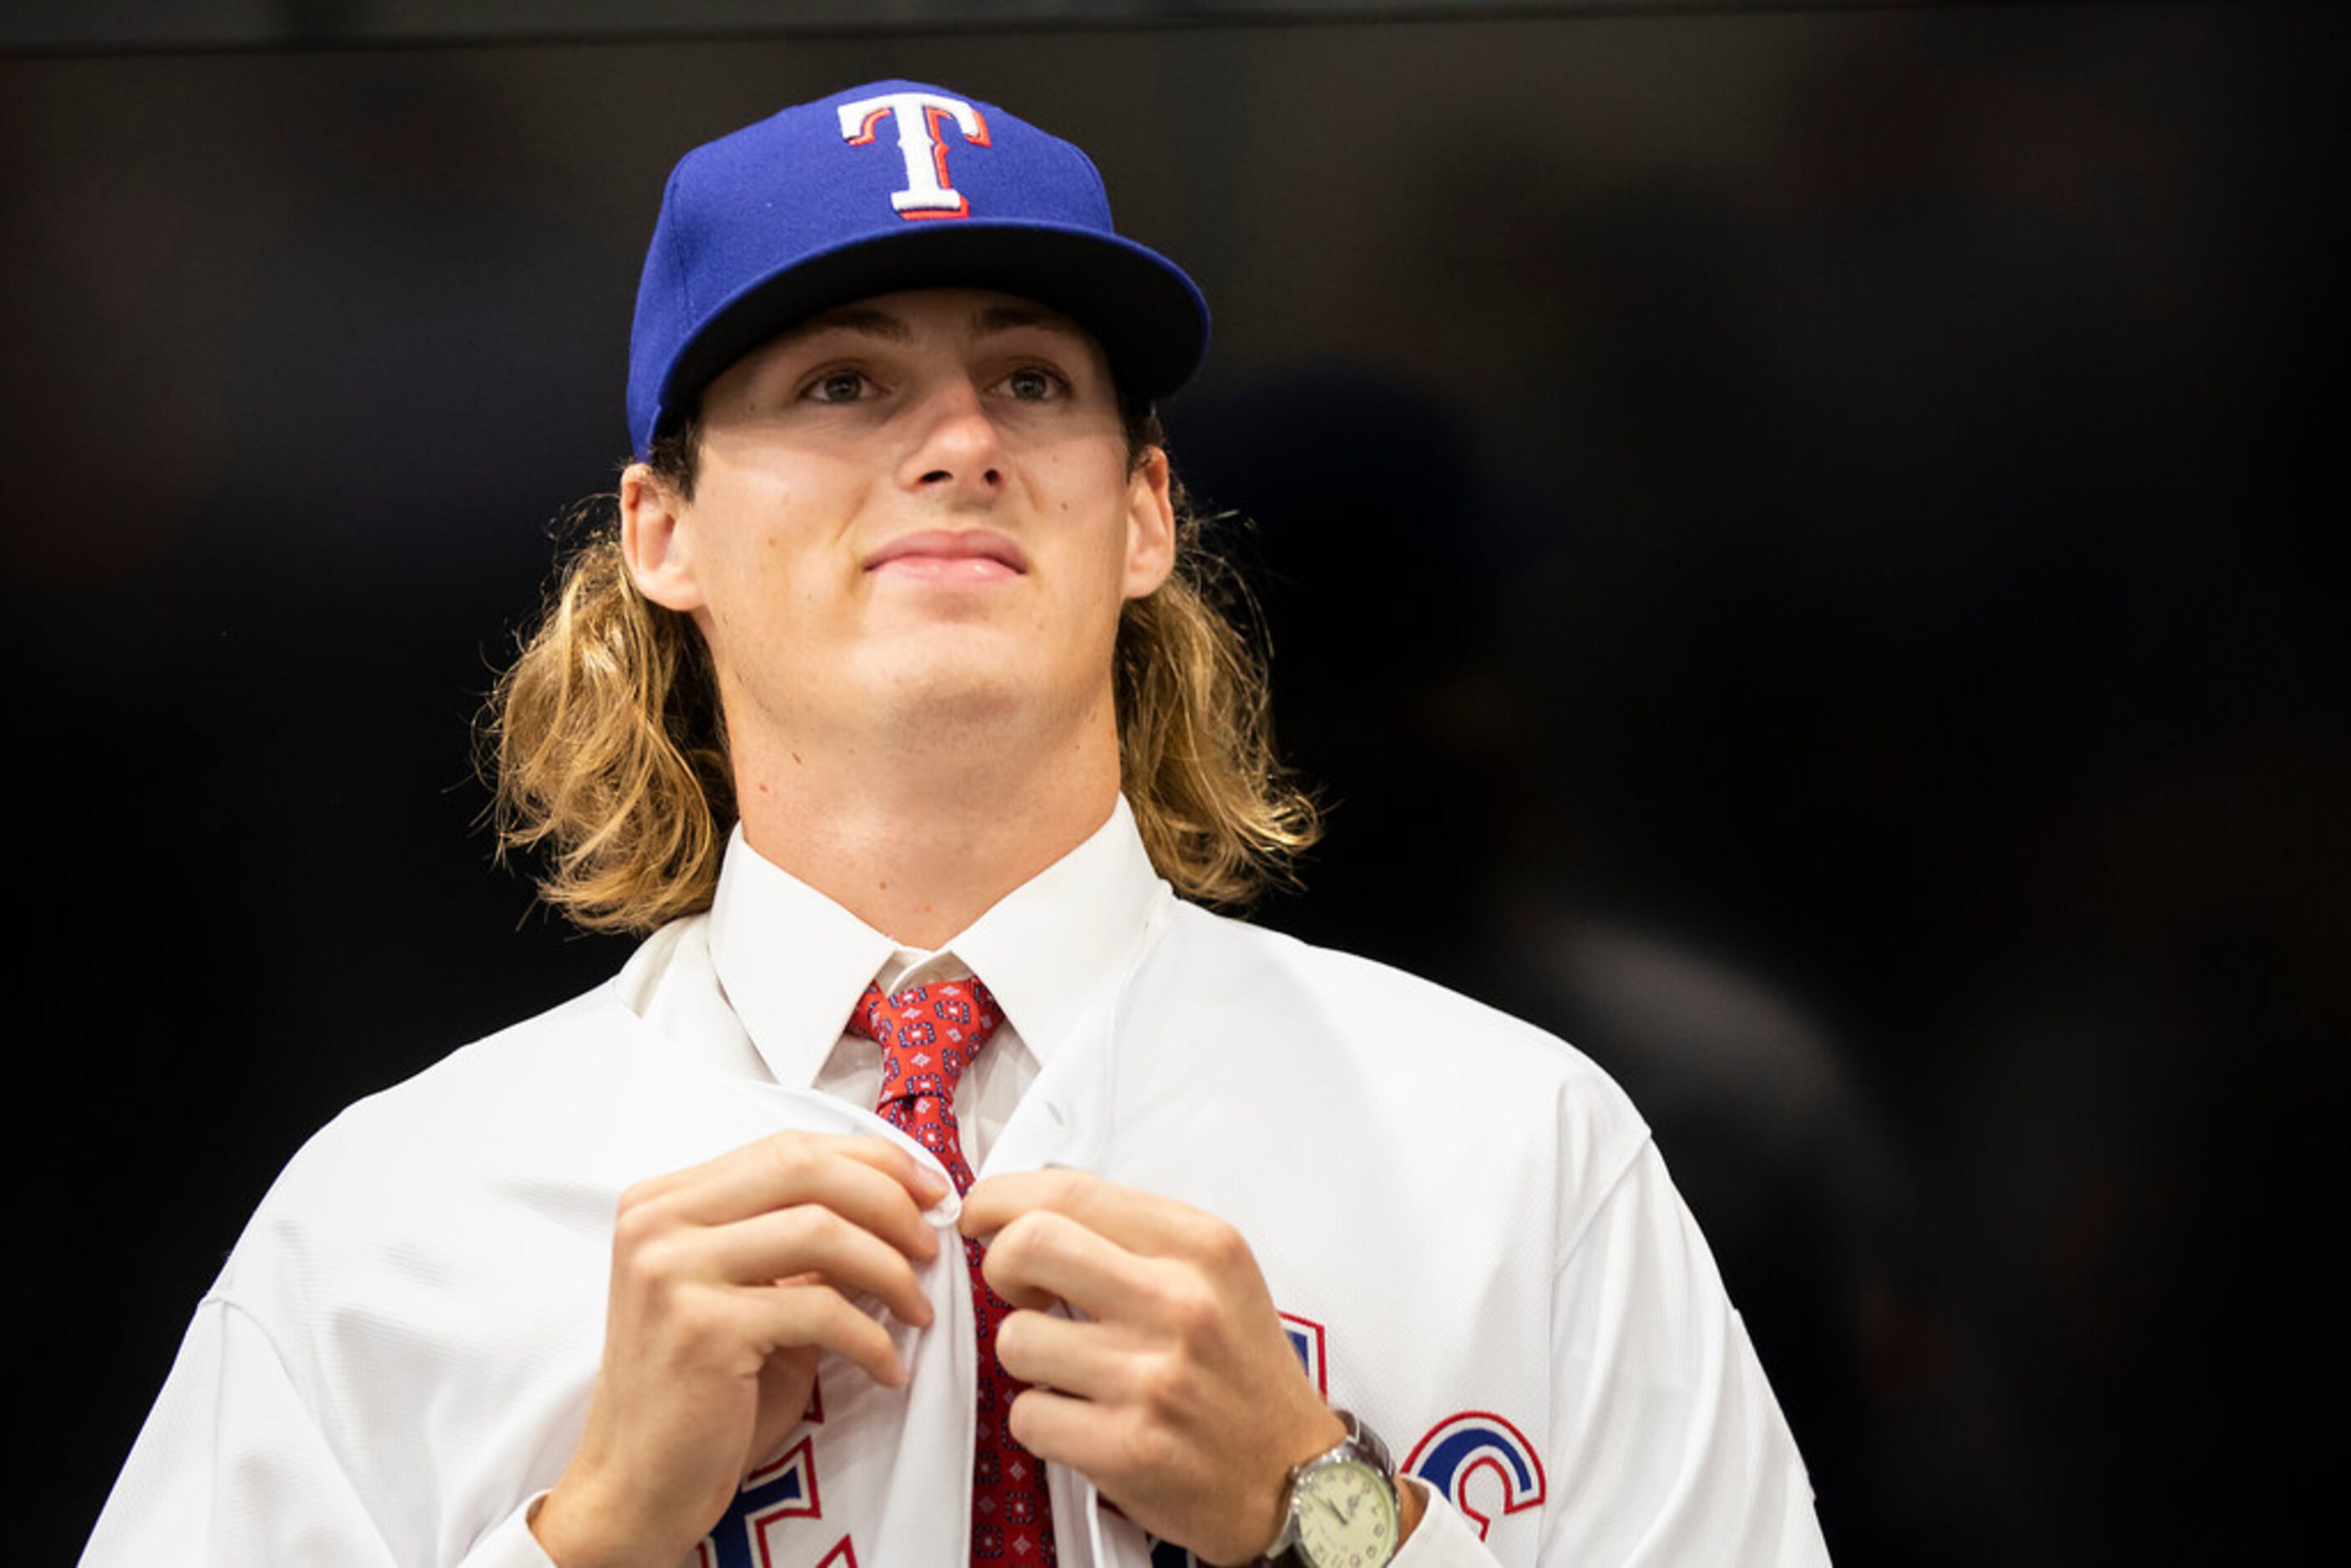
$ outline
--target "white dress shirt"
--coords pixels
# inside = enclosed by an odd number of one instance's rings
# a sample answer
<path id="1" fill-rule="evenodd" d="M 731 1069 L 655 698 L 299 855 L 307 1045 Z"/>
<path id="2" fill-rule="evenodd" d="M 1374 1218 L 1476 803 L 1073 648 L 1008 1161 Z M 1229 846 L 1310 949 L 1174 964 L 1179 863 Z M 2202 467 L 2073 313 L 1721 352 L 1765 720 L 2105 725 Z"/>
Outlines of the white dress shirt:
<path id="1" fill-rule="evenodd" d="M 739 1035 L 768 1077 L 788 1087 L 808 1087 L 870 1110 L 880 1087 L 880 1054 L 873 1041 L 844 1031 L 843 1021 L 870 981 L 890 993 L 913 985 L 977 975 L 996 998 L 1006 1021 L 967 1069 L 955 1098 L 967 1161 L 977 1172 L 1029 1086 L 1070 1032 L 1089 1001 L 1123 967 L 1148 934 L 1165 889 L 1139 848 L 1129 807 L 1122 796 L 1101 828 L 1064 857 L 994 905 L 943 948 L 928 952 L 901 946 L 750 849 L 738 827 L 730 840 L 715 904 L 702 931 L 681 930 L 677 948 L 632 968 L 642 977 L 642 1014 L 668 1034 Z"/>
<path id="2" fill-rule="evenodd" d="M 1123 800 L 1102 829 L 935 954 L 909 952 L 734 841 L 712 911 L 656 932 L 611 982 L 351 1107 L 305 1146 L 269 1192 L 204 1301 L 88 1548 L 84 1564 L 462 1564 L 465 1568 L 548 1568 L 526 1517 L 576 1447 L 599 1362 L 614 1201 L 626 1186 L 786 1128 L 862 1132 L 930 1157 L 872 1113 L 879 1053 L 842 1028 L 864 985 L 978 973 L 1008 1017 L 957 1094 L 968 1156 L 979 1173 L 1071 1166 L 1220 1215 L 1247 1236 L 1310 1377 L 1382 1435 L 1432 1500 L 1398 1566 L 1751 1564 L 1802 1568 L 1826 1562 L 1802 1466 L 1712 1263 L 1635 1112 L 1596 1067 L 1554 1039 L 1420 980 L 1184 905 L 1155 876 Z M 896 1392 L 828 1357 L 818 1374 L 822 1416 L 747 1487 L 697 1555 L 705 1567 L 862 1563 L 871 1568 L 960 1562 L 967 1541 L 974 1351 L 953 1196 L 927 1216 L 947 1244 L 919 1276 L 940 1317 L 930 1332 L 888 1324 L 914 1375 Z M 1141 1568 L 1165 1560 L 1078 1475 L 1048 1467 L 1063 1563 Z"/>

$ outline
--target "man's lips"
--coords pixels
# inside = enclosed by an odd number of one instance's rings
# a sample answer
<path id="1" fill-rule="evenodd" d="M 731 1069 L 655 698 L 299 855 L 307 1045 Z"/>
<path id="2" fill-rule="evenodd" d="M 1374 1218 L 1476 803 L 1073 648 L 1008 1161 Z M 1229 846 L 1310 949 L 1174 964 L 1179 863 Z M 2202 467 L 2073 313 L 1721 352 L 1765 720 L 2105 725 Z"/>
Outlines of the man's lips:
<path id="1" fill-rule="evenodd" d="M 1012 539 L 987 530 L 931 530 L 911 533 L 893 540 L 866 559 L 864 570 L 940 581 L 988 581 L 1025 574 L 1029 566 L 1024 553 Z"/>

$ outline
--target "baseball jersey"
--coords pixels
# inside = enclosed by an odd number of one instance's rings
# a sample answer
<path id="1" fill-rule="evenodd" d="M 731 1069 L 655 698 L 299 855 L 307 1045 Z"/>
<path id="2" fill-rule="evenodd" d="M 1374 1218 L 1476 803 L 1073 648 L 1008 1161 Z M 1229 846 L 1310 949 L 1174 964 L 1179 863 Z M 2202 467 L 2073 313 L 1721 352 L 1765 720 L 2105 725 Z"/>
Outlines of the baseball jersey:
<path id="1" fill-rule="evenodd" d="M 1021 1048 L 1006 1055 L 980 1174 L 1068 1166 L 1195 1205 L 1247 1237 L 1309 1378 L 1381 1434 L 1432 1501 L 1398 1565 L 1825 1563 L 1802 1464 L 1711 1261 L 1635 1113 L 1596 1067 L 1554 1038 L 1421 980 L 1186 905 L 1155 877 L 1123 800 L 1102 831 L 957 937 L 951 954 L 990 982 Z M 599 1362 L 614 1205 L 627 1186 L 785 1128 L 864 1132 L 924 1154 L 825 1078 L 841 1071 L 841 1021 L 896 946 L 736 841 L 714 910 L 656 933 L 612 982 L 351 1107 L 301 1150 L 265 1199 L 204 1303 L 89 1546 L 85 1564 L 333 1563 L 547 1568 L 525 1518 L 577 1445 Z M 828 1355 L 808 1415 L 695 1551 L 700 1568 L 887 1568 L 966 1559 L 975 1364 L 959 1248 L 918 1271 L 937 1316 L 929 1331 L 889 1325 L 913 1375 L 894 1393 Z M 1064 1562 L 1170 1568 L 1187 1560 L 1103 1505 L 1081 1475 L 1048 1468 Z M 950 1230 L 952 1197 L 928 1217 Z"/>

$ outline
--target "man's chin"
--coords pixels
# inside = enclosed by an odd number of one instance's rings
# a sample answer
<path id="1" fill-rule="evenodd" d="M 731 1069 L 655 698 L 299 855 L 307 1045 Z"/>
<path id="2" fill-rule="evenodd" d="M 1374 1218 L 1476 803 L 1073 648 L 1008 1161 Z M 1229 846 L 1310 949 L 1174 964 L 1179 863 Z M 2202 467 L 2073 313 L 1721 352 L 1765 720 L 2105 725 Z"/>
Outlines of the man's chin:
<path id="1" fill-rule="evenodd" d="M 903 726 L 975 727 L 1014 723 L 1025 709 L 1040 702 L 1032 682 L 1020 679 L 1021 671 L 1000 650 L 966 649 L 950 658 L 894 659 L 866 684 L 873 713 Z"/>

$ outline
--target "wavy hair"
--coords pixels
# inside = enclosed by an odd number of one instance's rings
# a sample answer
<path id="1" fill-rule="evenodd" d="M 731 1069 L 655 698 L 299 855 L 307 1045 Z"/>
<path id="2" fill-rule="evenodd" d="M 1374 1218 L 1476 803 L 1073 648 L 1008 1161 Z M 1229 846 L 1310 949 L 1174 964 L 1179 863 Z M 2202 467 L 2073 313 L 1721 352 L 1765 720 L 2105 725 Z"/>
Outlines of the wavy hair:
<path id="1" fill-rule="evenodd" d="M 584 503 L 545 607 L 490 693 L 478 727 L 481 764 L 491 783 L 498 853 L 537 852 L 540 898 L 586 931 L 643 932 L 709 907 L 736 812 L 726 726 L 708 649 L 688 617 L 647 601 L 631 579 L 622 554 L 616 495 Z M 1203 541 L 1205 522 L 1176 486 L 1176 568 L 1155 592 L 1123 606 L 1113 658 L 1122 782 L 1153 865 L 1181 894 L 1216 906 L 1243 907 L 1272 883 L 1291 882 L 1295 858 L 1320 836 L 1318 808 L 1278 764 L 1270 740 L 1263 641 L 1254 601 L 1234 568 Z M 648 454 L 653 471 L 691 498 L 701 433 L 691 416 Z M 1138 466 L 1165 438 L 1148 406 L 1123 408 L 1130 464 Z"/>

